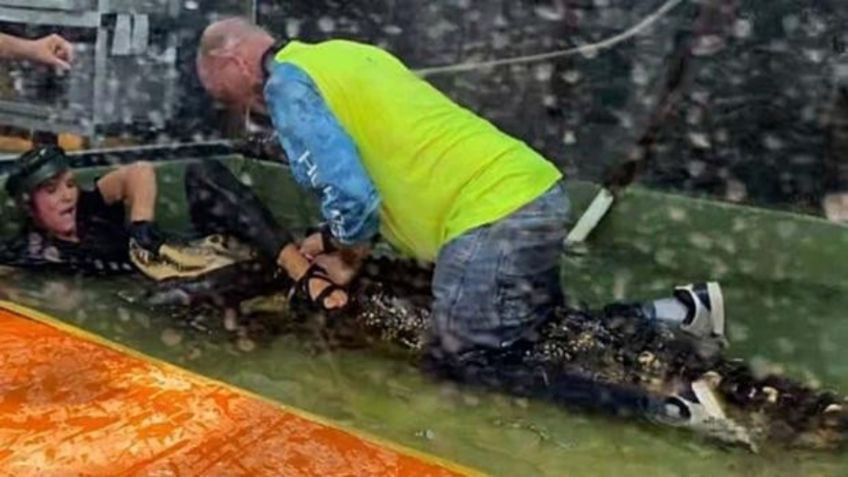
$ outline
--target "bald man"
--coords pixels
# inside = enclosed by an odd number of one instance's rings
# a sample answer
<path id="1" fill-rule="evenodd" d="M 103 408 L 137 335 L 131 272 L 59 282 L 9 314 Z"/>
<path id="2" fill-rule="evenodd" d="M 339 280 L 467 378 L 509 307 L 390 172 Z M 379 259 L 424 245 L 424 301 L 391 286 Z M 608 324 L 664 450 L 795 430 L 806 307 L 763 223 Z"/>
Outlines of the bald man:
<path id="1" fill-rule="evenodd" d="M 378 232 L 399 251 L 422 261 L 435 261 L 432 352 L 438 357 L 455 358 L 468 351 L 500 349 L 534 338 L 536 330 L 563 300 L 559 277 L 559 265 L 569 206 L 559 170 L 524 143 L 505 134 L 490 123 L 458 105 L 409 70 L 398 59 L 382 49 L 354 42 L 335 40 L 312 45 L 296 41 L 276 42 L 266 31 L 238 17 L 211 24 L 203 34 L 196 64 L 201 81 L 212 96 L 241 110 L 264 111 L 271 117 L 298 183 L 318 193 L 327 232 L 307 238 L 300 250 L 311 258 L 341 247 L 351 257 L 363 257 Z M 719 285 L 711 283 L 680 288 L 678 297 L 663 301 L 660 311 L 694 335 L 722 337 L 725 328 Z M 657 307 L 651 306 L 645 313 L 657 318 Z"/>
<path id="2" fill-rule="evenodd" d="M 0 59 L 22 60 L 33 61 L 65 70 L 69 69 L 74 57 L 73 46 L 61 36 L 54 34 L 34 40 L 23 39 L 0 33 Z"/>

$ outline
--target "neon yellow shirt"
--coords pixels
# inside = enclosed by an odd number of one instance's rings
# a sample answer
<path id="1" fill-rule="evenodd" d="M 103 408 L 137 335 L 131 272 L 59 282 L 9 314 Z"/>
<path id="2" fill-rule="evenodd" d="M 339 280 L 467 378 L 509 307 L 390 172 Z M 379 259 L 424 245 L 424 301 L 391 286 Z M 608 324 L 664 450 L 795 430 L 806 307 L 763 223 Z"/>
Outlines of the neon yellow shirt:
<path id="1" fill-rule="evenodd" d="M 334 40 L 313 45 L 292 41 L 275 55 L 276 62 L 292 64 L 305 71 L 317 86 L 329 108 L 356 144 L 362 163 L 380 195 L 380 231 L 384 238 L 403 252 L 420 259 L 433 261 L 444 244 L 468 230 L 497 221 L 532 201 L 550 188 L 562 177 L 559 170 L 524 143 L 503 133 L 490 123 L 455 103 L 407 68 L 396 58 L 382 49 L 349 41 Z"/>

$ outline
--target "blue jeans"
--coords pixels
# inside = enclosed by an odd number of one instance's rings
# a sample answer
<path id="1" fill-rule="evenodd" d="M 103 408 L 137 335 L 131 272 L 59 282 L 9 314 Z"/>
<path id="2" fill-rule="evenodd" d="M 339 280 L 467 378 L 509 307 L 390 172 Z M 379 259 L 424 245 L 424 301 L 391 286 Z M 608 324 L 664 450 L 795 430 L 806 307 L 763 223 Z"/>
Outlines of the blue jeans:
<path id="1" fill-rule="evenodd" d="M 563 251 L 569 203 L 563 184 L 558 183 L 532 202 L 496 222 L 470 230 L 445 245 L 437 258 L 433 286 L 434 346 L 452 354 L 475 348 L 505 348 L 523 339 L 531 339 L 539 325 L 549 318 L 556 307 L 564 301 L 560 281 L 560 257 Z"/>

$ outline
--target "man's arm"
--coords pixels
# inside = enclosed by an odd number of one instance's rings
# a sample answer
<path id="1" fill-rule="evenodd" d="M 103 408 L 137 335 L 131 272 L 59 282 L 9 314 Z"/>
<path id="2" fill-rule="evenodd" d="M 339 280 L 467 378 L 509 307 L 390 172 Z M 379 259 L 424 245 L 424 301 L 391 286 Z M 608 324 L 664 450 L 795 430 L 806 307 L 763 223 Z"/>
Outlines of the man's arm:
<path id="1" fill-rule="evenodd" d="M 305 72 L 291 64 L 278 65 L 267 85 L 265 91 L 269 110 L 282 145 L 290 161 L 293 174 L 298 182 L 317 192 L 321 202 L 321 211 L 328 224 L 332 237 L 343 246 L 350 247 L 369 243 L 378 232 L 379 222 L 380 197 L 363 165 L 356 145 L 325 102 L 317 87 Z"/>
<path id="2" fill-rule="evenodd" d="M 130 165 L 123 166 L 107 174 L 98 180 L 97 187 L 107 204 L 124 203 L 129 213 L 130 222 L 153 221 L 155 214 L 155 206 L 157 194 L 157 186 L 155 170 L 149 162 L 137 162 Z"/>
<path id="3" fill-rule="evenodd" d="M 59 35 L 54 34 L 35 40 L 23 39 L 0 33 L 0 59 L 25 60 L 38 62 L 67 70 L 74 57 L 73 45 Z"/>

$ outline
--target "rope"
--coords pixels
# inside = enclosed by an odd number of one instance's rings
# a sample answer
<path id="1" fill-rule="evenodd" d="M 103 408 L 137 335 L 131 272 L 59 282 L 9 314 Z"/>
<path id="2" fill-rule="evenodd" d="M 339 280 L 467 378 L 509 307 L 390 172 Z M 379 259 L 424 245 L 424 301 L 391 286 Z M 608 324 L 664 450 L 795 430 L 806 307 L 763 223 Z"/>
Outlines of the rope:
<path id="1" fill-rule="evenodd" d="M 462 72 L 508 65 L 522 64 L 572 56 L 579 54 L 592 56 L 603 50 L 609 49 L 637 35 L 650 28 L 655 23 L 683 2 L 685 0 L 668 0 L 654 12 L 632 27 L 616 35 L 596 43 L 588 44 L 572 48 L 545 53 L 502 59 L 477 62 L 469 62 L 443 66 L 418 69 L 416 73 L 423 77 L 441 74 Z"/>

